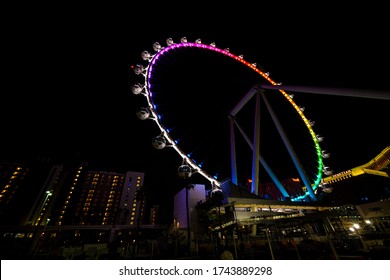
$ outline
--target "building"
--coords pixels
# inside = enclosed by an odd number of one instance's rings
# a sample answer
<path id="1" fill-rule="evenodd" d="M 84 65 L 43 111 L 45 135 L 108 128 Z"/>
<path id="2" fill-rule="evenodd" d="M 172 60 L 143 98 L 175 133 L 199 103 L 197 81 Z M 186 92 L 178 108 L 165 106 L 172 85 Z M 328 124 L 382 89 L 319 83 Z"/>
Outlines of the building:
<path id="1" fill-rule="evenodd" d="M 150 208 L 149 220 L 149 224 L 152 225 L 156 225 L 158 222 L 159 206 L 157 205 L 155 205 Z"/>
<path id="2" fill-rule="evenodd" d="M 21 195 L 23 186 L 28 183 L 28 175 L 31 174 L 29 165 L 15 163 L 1 162 L 0 165 L 0 218 L 1 224 L 19 224 L 20 220 L 22 219 L 23 211 L 20 211 L 21 205 L 25 204 L 26 199 Z"/>
<path id="3" fill-rule="evenodd" d="M 187 228 L 188 224 L 187 222 L 186 199 L 186 194 L 188 190 L 188 204 L 189 216 L 190 220 L 189 222 L 190 228 L 196 228 L 197 224 L 195 207 L 200 203 L 206 201 L 206 197 L 207 193 L 204 184 L 192 184 L 189 189 L 184 188 L 177 193 L 174 198 L 174 211 L 173 215 L 175 222 L 175 228 Z"/>
<path id="4" fill-rule="evenodd" d="M 1 178 L 0 187 L 2 191 L 0 199 L 1 214 L 0 212 L 2 235 L 24 245 L 23 249 L 18 245 L 18 251 L 14 247 L 16 253 L 20 250 L 25 250 L 19 254 L 34 255 L 48 246 L 55 248 L 76 246 L 80 244 L 110 244 L 123 233 L 133 235 L 136 230 L 147 222 L 145 191 L 143 187 L 145 174 L 141 172 L 130 171 L 123 173 L 93 170 L 89 167 L 87 162 L 75 162 L 57 163 L 47 162 L 38 166 L 35 162 L 30 165 L 23 165 L 15 163 L 4 163 L 0 165 Z M 7 246 L 12 243 L 7 241 L 2 245 Z"/>
<path id="5" fill-rule="evenodd" d="M 144 177 L 144 173 L 138 172 L 127 172 L 123 174 L 113 172 L 89 170 L 87 162 L 76 164 L 62 164 L 54 165 L 48 174 L 24 223 L 26 225 L 64 225 L 68 226 L 77 225 L 111 225 L 120 224 L 135 225 L 138 218 L 143 223 L 145 203 L 143 198 L 136 198 L 136 193 L 143 185 Z"/>
<path id="6" fill-rule="evenodd" d="M 317 258 L 310 253 L 315 250 L 310 241 L 321 247 L 334 244 L 330 255 L 337 259 L 342 254 L 377 246 L 384 248 L 390 239 L 389 153 L 387 149 L 370 163 L 323 179 L 323 183 L 328 185 L 326 191 L 318 190 L 319 201 L 297 202 L 282 200 L 275 185 L 269 184 L 264 188 L 265 192 L 258 195 L 225 179 L 220 186 L 208 191 L 204 184 L 192 184 L 182 189 L 174 196 L 173 227 L 160 227 L 156 224 L 159 208 L 155 204 L 147 214 L 145 200 L 144 173 L 132 171 L 122 173 L 94 170 L 85 162 L 51 163 L 47 162 L 36 165 L 5 163 L 0 164 L 1 187 L 1 252 L 6 252 L 23 257 L 40 255 L 76 258 L 87 250 L 89 259 L 109 254 L 114 258 L 119 256 L 133 258 L 139 254 L 156 252 L 156 248 L 170 257 L 177 257 L 195 250 L 202 251 L 205 258 L 216 255 L 215 249 L 224 244 L 231 246 L 242 245 L 246 248 L 240 258 L 293 258 L 297 256 L 285 255 L 284 248 L 296 253 L 299 245 L 301 257 Z M 282 182 L 290 190 L 303 191 L 299 181 L 293 179 Z M 261 248 L 257 254 L 248 245 Z M 263 255 L 264 251 L 271 252 L 271 256 Z M 190 246 L 182 246 L 186 239 Z"/>

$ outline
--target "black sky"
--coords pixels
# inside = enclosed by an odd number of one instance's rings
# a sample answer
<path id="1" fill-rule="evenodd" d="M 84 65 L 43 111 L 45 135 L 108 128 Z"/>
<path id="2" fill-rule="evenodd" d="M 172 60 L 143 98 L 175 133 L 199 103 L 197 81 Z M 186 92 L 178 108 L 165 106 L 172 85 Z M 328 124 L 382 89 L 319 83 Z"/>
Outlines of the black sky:
<path id="1" fill-rule="evenodd" d="M 369 21 L 363 21 L 357 15 L 345 20 L 335 17 L 331 22 L 328 15 L 318 19 L 312 16 L 280 25 L 266 24 L 257 28 L 247 28 L 237 25 L 234 29 L 215 27 L 201 28 L 197 31 L 187 31 L 183 26 L 174 28 L 156 24 L 151 28 L 140 28 L 131 21 L 115 22 L 71 24 L 67 21 L 31 22 L 9 32 L 10 38 L 7 42 L 7 71 L 4 77 L 7 85 L 3 90 L 3 101 L 1 106 L 2 134 L 0 159 L 17 159 L 50 156 L 54 157 L 76 155 L 94 162 L 99 169 L 122 172 L 129 170 L 146 172 L 146 182 L 154 187 L 157 193 L 172 193 L 177 190 L 176 176 L 179 158 L 172 150 L 155 150 L 150 141 L 157 131 L 153 123 L 139 120 L 135 114 L 140 98 L 132 94 L 130 87 L 135 78 L 130 66 L 142 62 L 141 52 L 145 50 L 152 51 L 152 44 L 157 41 L 164 45 L 167 38 L 172 37 L 176 43 L 185 35 L 191 43 L 200 37 L 205 45 L 214 42 L 221 49 L 228 48 L 236 55 L 243 54 L 246 61 L 256 63 L 271 74 L 273 79 L 287 85 L 300 85 L 389 91 L 389 78 L 390 46 L 386 35 L 387 27 L 382 17 L 375 17 Z M 331 154 L 329 164 L 336 173 L 366 163 L 390 144 L 390 137 L 388 132 L 390 102 L 381 100 L 304 94 L 294 93 L 297 103 L 304 106 L 309 117 L 316 121 L 314 130 L 325 137 L 324 145 Z M 185 85 L 181 77 L 177 82 L 183 92 L 188 92 L 195 87 L 199 90 L 209 87 L 213 80 L 208 77 L 206 81 L 198 79 L 200 84 Z M 216 120 L 218 112 L 207 106 L 209 111 L 200 110 L 200 115 Z M 218 102 L 210 99 L 196 102 L 213 102 L 218 109 Z M 163 181 L 166 190 L 156 190 Z M 178 105 L 187 102 L 177 97 Z M 240 84 L 240 77 L 234 82 Z M 213 72 L 208 67 L 205 72 Z"/>

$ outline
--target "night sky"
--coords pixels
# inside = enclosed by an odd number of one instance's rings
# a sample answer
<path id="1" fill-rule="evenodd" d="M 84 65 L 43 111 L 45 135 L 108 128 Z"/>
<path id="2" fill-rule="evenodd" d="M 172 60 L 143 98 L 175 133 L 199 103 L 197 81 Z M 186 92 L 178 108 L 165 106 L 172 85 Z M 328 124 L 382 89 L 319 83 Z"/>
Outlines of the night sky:
<path id="1" fill-rule="evenodd" d="M 2 135 L 0 159 L 29 159 L 43 156 L 52 157 L 78 157 L 92 162 L 97 169 L 120 172 L 137 171 L 146 173 L 145 182 L 157 193 L 156 198 L 165 193 L 170 196 L 178 190 L 177 168 L 182 162 L 172 149 L 156 150 L 150 143 L 159 132 L 151 120 L 140 121 L 135 114 L 142 100 L 130 91 L 130 87 L 137 78 L 130 66 L 142 63 L 141 52 L 145 50 L 153 52 L 152 43 L 158 42 L 165 47 L 165 40 L 170 37 L 177 43 L 184 35 L 190 43 L 200 38 L 205 45 L 214 42 L 219 49 L 229 48 L 234 55 L 243 54 L 246 61 L 253 62 L 270 74 L 271 78 L 286 85 L 293 85 L 389 91 L 389 79 L 390 45 L 384 33 L 387 29 L 381 17 L 375 17 L 368 23 L 357 16 L 347 21 L 327 23 L 313 17 L 280 26 L 267 26 L 253 30 L 240 29 L 202 28 L 198 31 L 187 31 L 183 28 L 164 28 L 164 24 L 150 29 L 138 28 L 131 22 L 71 25 L 65 22 L 50 24 L 38 22 L 22 26 L 10 34 L 7 46 L 11 52 L 7 59 L 6 87 L 2 93 L 4 99 L 1 105 Z M 184 51 L 165 59 L 156 81 L 156 90 L 161 90 L 159 102 L 163 104 L 161 108 L 172 126 L 180 126 L 183 145 L 190 145 L 194 149 L 202 143 L 203 157 L 210 151 L 227 145 L 228 138 L 217 135 L 226 118 L 225 111 L 256 83 L 256 76 L 244 67 L 220 57 L 199 52 Z M 390 101 L 351 97 L 293 93 L 296 103 L 305 107 L 305 115 L 316 122 L 312 129 L 325 138 L 321 144 L 332 156 L 326 163 L 337 173 L 368 162 L 390 144 L 390 136 L 388 132 Z M 288 120 L 289 130 L 296 131 L 298 149 L 305 151 L 305 137 L 298 122 L 286 111 L 284 117 Z M 227 168 L 217 162 L 214 153 L 210 152 L 208 161 L 213 163 L 209 170 L 222 172 Z"/>

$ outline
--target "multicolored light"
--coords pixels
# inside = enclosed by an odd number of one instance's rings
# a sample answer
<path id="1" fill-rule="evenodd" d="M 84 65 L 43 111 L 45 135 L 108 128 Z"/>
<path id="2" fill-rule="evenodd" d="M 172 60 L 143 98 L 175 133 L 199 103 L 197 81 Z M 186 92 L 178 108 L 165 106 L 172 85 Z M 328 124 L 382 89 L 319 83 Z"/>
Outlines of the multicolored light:
<path id="1" fill-rule="evenodd" d="M 146 88 L 146 95 L 149 106 L 152 110 L 153 119 L 157 124 L 161 131 L 163 136 L 167 139 L 169 146 L 174 148 L 178 153 L 195 172 L 199 173 L 211 182 L 212 185 L 220 186 L 221 183 L 216 179 L 208 174 L 203 170 L 185 153 L 181 150 L 174 140 L 170 137 L 167 129 L 165 128 L 157 114 L 156 107 L 153 101 L 153 93 L 151 89 L 151 78 L 153 74 L 153 70 L 156 63 L 162 56 L 173 50 L 180 48 L 200 48 L 220 53 L 237 61 L 245 65 L 260 75 L 264 79 L 273 85 L 279 85 L 270 78 L 268 74 L 257 68 L 255 64 L 245 61 L 242 56 L 237 56 L 231 53 L 227 50 L 223 50 L 215 47 L 215 44 L 207 45 L 200 43 L 182 42 L 184 43 L 173 43 L 166 47 L 162 48 L 154 55 L 150 56 L 149 64 L 146 68 L 145 80 Z M 283 90 L 278 91 L 284 96 L 297 112 L 307 128 L 310 134 L 314 144 L 317 156 L 317 174 L 313 184 L 310 186 L 314 191 L 321 182 L 324 164 L 323 163 L 322 151 L 320 147 L 319 142 L 315 134 L 309 121 L 305 116 L 302 109 L 293 101 L 292 97 Z M 307 191 L 304 196 L 294 198 L 293 201 L 300 201 L 310 194 Z"/>

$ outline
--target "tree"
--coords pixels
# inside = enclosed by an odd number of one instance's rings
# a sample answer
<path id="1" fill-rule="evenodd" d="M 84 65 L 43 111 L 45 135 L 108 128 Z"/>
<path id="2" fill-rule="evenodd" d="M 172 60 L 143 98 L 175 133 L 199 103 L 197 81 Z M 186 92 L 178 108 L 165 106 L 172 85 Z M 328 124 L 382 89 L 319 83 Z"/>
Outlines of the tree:
<path id="1" fill-rule="evenodd" d="M 186 190 L 186 211 L 187 229 L 187 250 L 189 255 L 190 253 L 191 244 L 190 240 L 191 236 L 190 222 L 189 205 L 189 191 L 192 189 L 194 189 L 194 185 L 192 184 L 186 184 L 185 188 Z"/>
<path id="2" fill-rule="evenodd" d="M 135 256 L 135 248 L 136 246 L 139 242 L 139 235 L 142 216 L 143 213 L 142 210 L 144 207 L 145 202 L 147 194 L 147 191 L 145 187 L 144 186 L 140 186 L 138 190 L 135 191 L 135 198 L 138 203 L 138 212 L 136 220 L 136 228 L 134 240 L 133 245 L 132 254 L 132 258 L 136 257 Z"/>
<path id="3" fill-rule="evenodd" d="M 212 205 L 217 206 L 218 208 L 218 220 L 219 224 L 220 238 L 217 238 L 217 244 L 218 252 L 221 253 L 220 251 L 222 250 L 221 245 L 221 239 L 223 236 L 222 224 L 221 219 L 221 213 L 220 208 L 223 204 L 225 197 L 223 192 L 221 191 L 223 190 L 215 189 L 211 194 L 211 199 Z"/>
<path id="4" fill-rule="evenodd" d="M 141 223 L 142 215 L 142 211 L 141 211 L 144 207 L 145 200 L 146 196 L 146 191 L 144 186 L 140 186 L 140 187 L 135 193 L 135 198 L 138 203 L 138 213 L 136 222 L 137 230 L 139 229 Z"/>
<path id="5" fill-rule="evenodd" d="M 193 189 L 194 185 L 190 183 L 190 178 L 192 174 L 192 170 L 190 166 L 189 167 L 184 159 L 182 164 L 178 169 L 178 173 L 179 177 L 183 180 L 185 191 L 186 189 L 186 209 L 187 229 L 187 251 L 189 255 L 190 253 L 190 247 L 191 245 L 190 240 L 191 242 L 190 235 L 190 225 L 189 204 L 189 190 Z"/>

